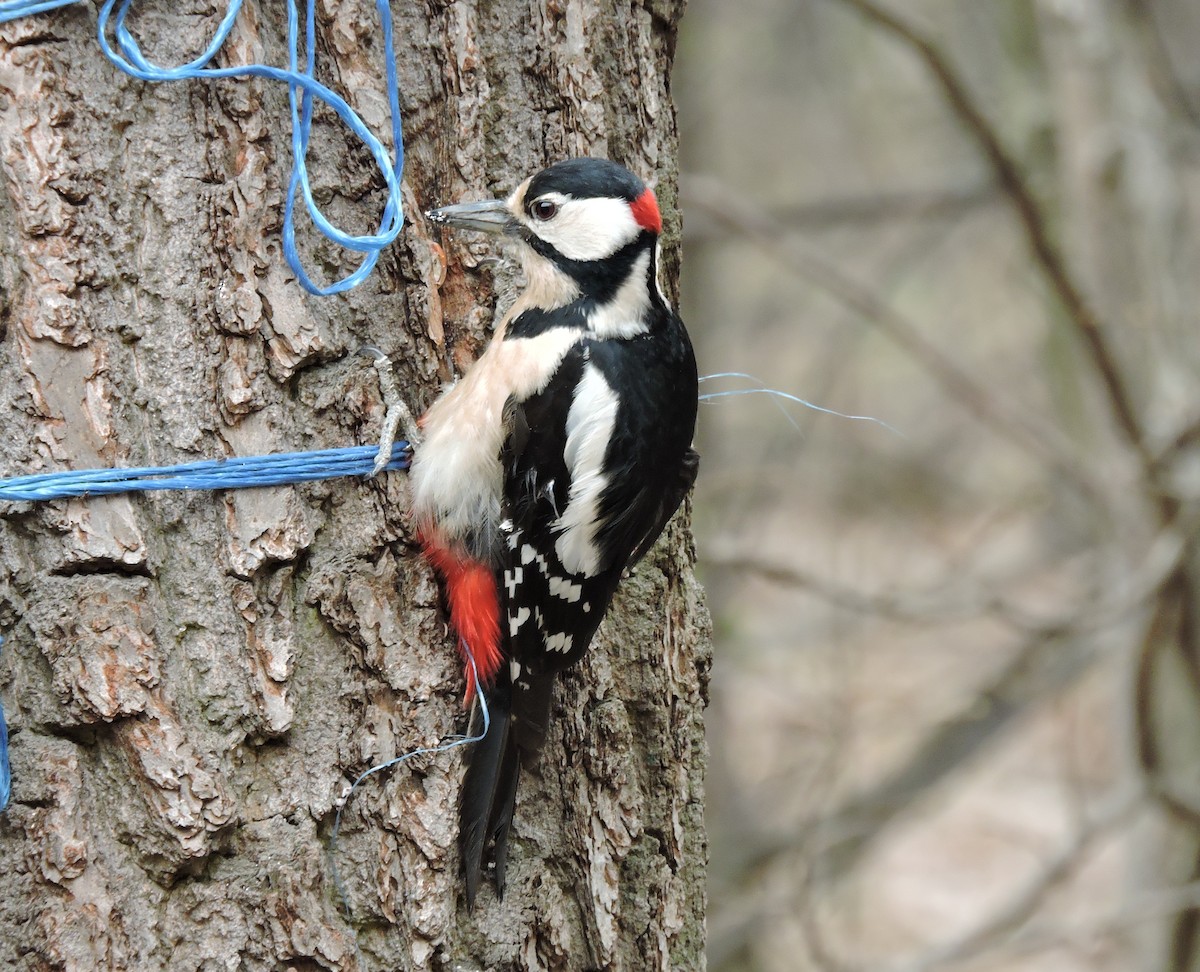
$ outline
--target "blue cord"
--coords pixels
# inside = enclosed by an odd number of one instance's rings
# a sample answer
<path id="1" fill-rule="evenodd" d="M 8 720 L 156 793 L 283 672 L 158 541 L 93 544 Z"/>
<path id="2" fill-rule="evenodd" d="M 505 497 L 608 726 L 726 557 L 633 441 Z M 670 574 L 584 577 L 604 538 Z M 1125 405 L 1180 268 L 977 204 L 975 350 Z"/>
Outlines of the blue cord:
<path id="1" fill-rule="evenodd" d="M 230 489 L 282 485 L 341 476 L 365 475 L 372 472 L 377 449 L 372 445 L 302 452 L 201 461 L 175 466 L 122 469 L 64 470 L 0 480 L 0 500 L 37 501 L 74 497 L 145 491 Z M 400 441 L 394 444 L 388 470 L 408 469 L 408 443 Z"/>
<path id="2" fill-rule="evenodd" d="M 114 65 L 137 79 L 160 82 L 200 78 L 262 77 L 288 84 L 292 126 L 292 170 L 285 204 L 283 246 L 286 260 L 304 288 L 315 295 L 330 295 L 347 291 L 361 282 L 373 269 L 382 250 L 396 239 L 403 225 L 400 178 L 404 157 L 393 26 L 388 0 L 376 0 L 383 41 L 387 93 L 395 159 L 342 97 L 315 80 L 315 0 L 307 0 L 305 23 L 305 62 L 302 70 L 299 64 L 299 19 L 295 0 L 288 0 L 288 69 L 259 64 L 221 68 L 207 66 L 225 44 L 244 0 L 232 0 L 211 42 L 196 59 L 177 67 L 162 67 L 147 60 L 125 22 L 134 0 L 105 0 L 98 17 L 98 41 L 103 52 Z M 372 155 L 387 186 L 387 201 L 376 234 L 354 236 L 339 229 L 326 218 L 313 197 L 306 164 L 315 98 L 330 107 Z M 315 284 L 304 268 L 295 244 L 295 206 L 297 190 L 302 193 L 310 219 L 322 234 L 343 247 L 366 255 L 357 269 L 339 281 L 324 287 Z M 3 0 L 0 4 L 0 22 L 69 5 L 77 0 Z M 111 45 L 110 31 L 116 42 L 116 49 Z"/>
<path id="3" fill-rule="evenodd" d="M 294 453 L 200 461 L 176 466 L 123 469 L 68 470 L 23 476 L 0 480 L 0 500 L 31 501 L 143 491 L 228 489 L 283 485 L 340 476 L 365 475 L 373 471 L 377 448 L 372 445 Z M 0 812 L 6 807 L 10 796 L 11 776 L 7 750 L 7 732 L 2 705 L 0 705 Z M 409 463 L 408 443 L 401 441 L 394 443 L 387 470 L 406 470 Z M 438 752 L 473 740 L 461 739 L 434 749 L 424 749 L 417 752 Z M 355 786 L 371 774 L 408 757 L 371 769 L 356 781 Z"/>
<path id="4" fill-rule="evenodd" d="M 78 2 L 78 0 L 6 0 L 0 3 L 0 23 L 27 16 L 50 11 Z"/>

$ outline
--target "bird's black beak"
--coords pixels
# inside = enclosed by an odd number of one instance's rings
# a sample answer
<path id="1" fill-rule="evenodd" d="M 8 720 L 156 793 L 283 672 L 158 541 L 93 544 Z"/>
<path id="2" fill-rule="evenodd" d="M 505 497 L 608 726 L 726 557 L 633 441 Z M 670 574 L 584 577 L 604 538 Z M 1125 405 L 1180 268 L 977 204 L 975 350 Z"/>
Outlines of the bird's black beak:
<path id="1" fill-rule="evenodd" d="M 456 204 L 428 211 L 425 216 L 433 223 L 457 228 L 493 234 L 503 234 L 516 225 L 516 221 L 508 207 L 507 200 L 499 199 L 485 201 Z"/>

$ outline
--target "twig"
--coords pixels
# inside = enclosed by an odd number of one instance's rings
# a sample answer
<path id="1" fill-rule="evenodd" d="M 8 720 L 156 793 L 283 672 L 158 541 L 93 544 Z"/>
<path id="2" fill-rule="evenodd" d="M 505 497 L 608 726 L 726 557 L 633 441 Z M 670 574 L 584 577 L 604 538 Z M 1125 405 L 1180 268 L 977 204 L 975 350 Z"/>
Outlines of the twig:
<path id="1" fill-rule="evenodd" d="M 1155 723 L 1154 703 L 1160 696 L 1156 683 L 1159 661 L 1167 644 L 1183 651 L 1184 627 L 1191 610 L 1194 586 L 1185 564 L 1181 564 L 1164 583 L 1140 643 L 1133 701 L 1135 730 L 1135 747 L 1139 766 L 1150 792 L 1165 810 L 1182 823 L 1193 828 L 1200 827 L 1200 807 L 1195 800 L 1178 789 L 1168 776 L 1159 739 L 1159 727 Z"/>
<path id="2" fill-rule="evenodd" d="M 1135 924 L 1173 915 L 1200 906 L 1200 880 L 1171 888 L 1144 893 L 1114 915 L 1075 928 L 1031 928 L 1015 937 L 1006 945 L 998 947 L 990 953 L 990 958 L 1014 957 L 1076 944 L 1091 943 L 1105 936 L 1112 936 Z M 1166 963 L 1165 968 L 1180 968 Z"/>
<path id="3" fill-rule="evenodd" d="M 1153 48 L 1146 60 L 1153 79 L 1157 78 L 1161 86 L 1165 88 L 1166 100 L 1173 101 L 1181 114 L 1193 126 L 1200 128 L 1200 105 L 1194 101 L 1176 66 L 1175 61 L 1158 8 L 1160 4 L 1144 2 L 1140 0 L 1127 0 L 1126 5 L 1133 22 L 1139 26 L 1147 44 Z"/>
<path id="4" fill-rule="evenodd" d="M 879 223 L 904 220 L 938 220 L 957 217 L 985 206 L 996 205 L 1000 197 L 995 185 L 990 183 L 934 190 L 901 190 L 839 197 L 780 206 L 774 213 L 778 223 L 789 231 L 805 228 L 821 229 L 846 226 L 872 226 Z M 689 220 L 684 229 L 684 239 L 686 244 L 705 243 L 723 238 L 712 229 Z"/>

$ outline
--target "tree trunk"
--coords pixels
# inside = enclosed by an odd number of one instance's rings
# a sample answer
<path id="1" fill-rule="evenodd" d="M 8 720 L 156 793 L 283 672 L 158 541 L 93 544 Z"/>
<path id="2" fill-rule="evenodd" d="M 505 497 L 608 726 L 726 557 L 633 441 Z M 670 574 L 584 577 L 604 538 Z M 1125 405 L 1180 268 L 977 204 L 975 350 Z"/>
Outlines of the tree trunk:
<path id="1" fill-rule="evenodd" d="M 13 803 L 0 820 L 0 967 L 18 969 L 699 969 L 703 964 L 702 711 L 709 654 L 707 623 L 685 528 L 677 526 L 627 581 L 586 662 L 561 681 L 555 721 L 539 770 L 522 779 L 505 899 L 485 893 L 472 915 L 462 907 L 456 839 L 461 752 L 424 757 L 366 781 L 346 809 L 335 853 L 329 846 L 336 808 L 350 781 L 374 764 L 464 729 L 463 686 L 433 577 L 413 551 L 403 473 L 245 491 L 145 494 L 0 508 L 0 688 L 12 735 Z M 676 135 L 668 82 L 682 0 L 395 1 L 396 44 L 407 145 L 405 231 L 366 283 L 342 298 L 309 298 L 281 259 L 280 225 L 290 150 L 285 87 L 255 80 L 145 85 L 114 70 L 95 45 L 96 10 L 81 5 L 0 27 L 0 159 L 4 180 L 0 258 L 4 474 L 71 468 L 149 465 L 372 442 L 382 416 L 376 379 L 358 347 L 375 344 L 391 354 L 405 398 L 418 413 L 485 343 L 491 318 L 515 286 L 511 269 L 494 269 L 486 244 L 460 236 L 441 239 L 420 214 L 429 205 L 504 193 L 551 160 L 585 153 L 615 158 L 657 184 L 668 227 L 664 247 L 670 288 L 677 268 Z M 327 0 L 318 10 L 319 79 L 342 91 L 377 134 L 388 130 L 374 5 Z M 318 111 L 311 165 L 316 197 L 343 229 L 372 232 L 382 205 L 382 179 L 330 112 Z M 160 63 L 180 64 L 200 50 L 222 13 L 205 2 L 183 13 L 162 5 L 136 19 L 144 50 Z M 221 62 L 286 64 L 283 4 L 246 7 Z M 301 232 L 301 248 L 315 277 L 334 278 L 355 264 L 314 234 Z M 353 914 L 343 915 L 333 879 L 334 859 Z"/>

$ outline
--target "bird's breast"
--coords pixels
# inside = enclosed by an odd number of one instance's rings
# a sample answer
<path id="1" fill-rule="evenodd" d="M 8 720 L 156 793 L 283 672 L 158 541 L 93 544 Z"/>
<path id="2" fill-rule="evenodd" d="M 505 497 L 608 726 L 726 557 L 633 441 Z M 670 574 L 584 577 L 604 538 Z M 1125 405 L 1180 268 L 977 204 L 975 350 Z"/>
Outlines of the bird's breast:
<path id="1" fill-rule="evenodd" d="M 410 470 L 411 506 L 419 528 L 448 545 L 464 546 L 479 559 L 490 561 L 498 542 L 504 476 L 500 456 L 507 432 L 504 425 L 504 405 L 511 398 L 521 402 L 544 389 L 571 347 L 584 337 L 582 331 L 572 328 L 556 328 L 530 338 L 496 338 L 462 378 L 439 397 L 422 419 L 423 439 L 414 454 Z"/>

